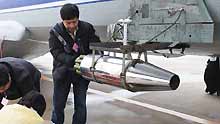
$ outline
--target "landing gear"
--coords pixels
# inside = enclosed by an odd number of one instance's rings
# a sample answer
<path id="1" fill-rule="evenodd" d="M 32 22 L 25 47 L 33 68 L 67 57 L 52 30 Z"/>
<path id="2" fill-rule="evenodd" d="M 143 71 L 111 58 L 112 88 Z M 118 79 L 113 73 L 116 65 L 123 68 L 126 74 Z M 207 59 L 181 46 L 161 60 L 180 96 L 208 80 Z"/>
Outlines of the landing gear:
<path id="1" fill-rule="evenodd" d="M 219 57 L 212 57 L 208 60 L 206 70 L 205 68 L 204 80 L 206 84 L 206 86 L 207 86 L 205 91 L 211 95 L 215 94 L 216 92 L 219 97 L 220 95 L 220 64 Z"/>

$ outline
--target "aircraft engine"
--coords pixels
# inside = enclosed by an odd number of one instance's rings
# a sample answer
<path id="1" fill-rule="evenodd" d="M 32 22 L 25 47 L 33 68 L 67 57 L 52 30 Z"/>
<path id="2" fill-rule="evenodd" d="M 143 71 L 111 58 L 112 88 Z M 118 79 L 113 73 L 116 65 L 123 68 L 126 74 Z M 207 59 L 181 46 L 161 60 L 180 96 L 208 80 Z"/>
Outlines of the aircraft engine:
<path id="1" fill-rule="evenodd" d="M 15 41 L 19 41 L 23 39 L 25 36 L 27 32 L 26 33 L 26 28 L 21 24 L 15 21 L 0 21 L 0 39 L 3 40 Z"/>

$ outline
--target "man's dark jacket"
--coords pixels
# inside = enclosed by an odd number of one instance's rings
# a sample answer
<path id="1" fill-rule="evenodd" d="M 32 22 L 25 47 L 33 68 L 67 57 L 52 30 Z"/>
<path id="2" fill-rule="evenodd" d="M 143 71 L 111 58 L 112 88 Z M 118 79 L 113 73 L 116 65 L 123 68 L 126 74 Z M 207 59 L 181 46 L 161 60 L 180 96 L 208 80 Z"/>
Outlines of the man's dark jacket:
<path id="1" fill-rule="evenodd" d="M 58 73 L 53 76 L 56 78 L 61 78 L 65 76 L 68 69 L 73 69 L 75 59 L 81 55 L 86 55 L 92 52 L 91 51 L 89 48 L 89 43 L 94 42 L 100 42 L 99 36 L 95 35 L 95 31 L 92 25 L 88 23 L 83 21 L 79 21 L 78 26 L 78 28 L 76 34 L 75 39 L 72 38 L 64 26 L 63 23 L 58 23 L 53 27 L 59 34 L 61 36 L 65 39 L 66 43 L 66 45 L 65 45 L 58 39 L 53 30 L 50 31 L 49 44 L 50 51 L 54 59 L 53 64 L 53 73 L 59 72 Z M 79 47 L 79 51 L 77 52 L 75 52 L 72 48 L 72 47 L 74 43 L 77 43 Z"/>
<path id="2" fill-rule="evenodd" d="M 41 74 L 39 70 L 35 68 L 32 64 L 22 59 L 10 57 L 0 58 L 0 64 L 2 64 L 6 67 L 7 67 L 9 73 L 11 77 L 11 84 L 10 88 L 6 91 L 7 99 L 13 100 L 23 96 L 32 90 L 39 90 Z M 2 94 L 0 95 L 1 96 L 2 96 Z M 1 98 L 0 99 L 1 101 Z"/>

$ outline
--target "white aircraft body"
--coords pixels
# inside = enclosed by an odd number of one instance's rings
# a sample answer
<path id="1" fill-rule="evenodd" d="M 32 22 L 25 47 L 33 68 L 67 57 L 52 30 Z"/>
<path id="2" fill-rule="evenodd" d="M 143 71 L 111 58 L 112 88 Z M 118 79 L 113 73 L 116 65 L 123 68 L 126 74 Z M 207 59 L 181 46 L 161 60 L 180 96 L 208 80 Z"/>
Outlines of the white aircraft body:
<path id="1" fill-rule="evenodd" d="M 7 35 L 7 32 L 10 32 L 10 30 L 17 30 L 15 25 L 12 29 L 8 29 L 9 26 L 12 27 L 11 23 L 9 22 L 8 26 L 1 26 L 1 23 L 8 23 L 4 21 L 8 21 L 14 21 L 25 27 L 29 33 L 28 37 L 25 37 L 26 39 L 34 41 L 47 41 L 48 37 L 48 30 L 55 24 L 61 20 L 59 16 L 60 5 L 61 6 L 66 3 L 74 3 L 79 5 L 80 11 L 80 19 L 87 21 L 95 25 L 99 36 L 104 40 L 108 40 L 106 38 L 107 27 L 111 24 L 115 23 L 120 19 L 124 19 L 130 16 L 129 14 L 131 7 L 132 2 L 137 1 L 133 0 L 26 0 L 20 1 L 16 0 L 14 1 L 0 0 L 0 24 L 1 28 L 0 33 L 0 39 L 10 40 L 10 37 L 15 37 L 12 35 Z M 216 0 L 183 0 L 183 5 L 188 3 L 189 4 L 195 2 L 193 1 L 203 2 L 205 3 L 210 14 L 212 22 L 209 22 L 214 24 L 213 40 L 205 43 L 200 43 L 192 46 L 193 54 L 203 54 L 208 55 L 219 54 L 220 48 L 219 50 L 220 44 L 220 37 L 218 34 L 220 30 L 219 26 L 220 22 L 220 12 L 219 14 L 220 1 Z M 155 0 L 155 1 L 159 3 L 164 3 L 172 1 L 170 0 Z M 14 35 L 22 32 L 13 32 Z M 150 2 L 154 0 L 146 0 L 144 1 Z M 141 0 L 140 2 L 141 4 L 144 0 Z M 16 40 L 22 40 L 21 39 L 14 39 Z M 176 2 L 181 0 L 175 0 Z M 3 31 L 6 27 L 5 32 Z M 171 4 L 171 8 L 173 7 Z"/>

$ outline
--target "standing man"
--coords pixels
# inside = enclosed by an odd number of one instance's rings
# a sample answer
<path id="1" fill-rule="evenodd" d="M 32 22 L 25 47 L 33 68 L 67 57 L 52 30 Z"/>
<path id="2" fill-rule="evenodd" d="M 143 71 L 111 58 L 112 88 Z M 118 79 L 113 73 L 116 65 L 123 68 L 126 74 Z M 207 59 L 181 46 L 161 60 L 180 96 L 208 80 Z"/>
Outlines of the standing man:
<path id="1" fill-rule="evenodd" d="M 74 108 L 75 112 L 72 118 L 72 124 L 85 124 L 87 116 L 86 101 L 86 97 L 89 81 L 85 79 L 74 71 L 73 67 L 76 59 L 81 55 L 86 55 L 92 52 L 89 48 L 89 43 L 94 42 L 100 42 L 99 37 L 95 35 L 95 31 L 92 25 L 86 22 L 79 20 L 79 11 L 78 7 L 74 4 L 65 4 L 60 11 L 60 15 L 62 19 L 62 22 L 55 25 L 50 32 L 49 45 L 50 51 L 53 57 L 53 79 L 54 85 L 53 104 L 52 121 L 56 124 L 63 124 L 64 120 L 64 110 L 69 92 L 72 84 L 73 85 L 74 101 Z"/>
<path id="2" fill-rule="evenodd" d="M 16 99 L 24 96 L 29 92 L 33 90 L 40 92 L 40 82 L 41 74 L 39 70 L 35 68 L 32 64 L 22 59 L 10 57 L 0 58 L 0 109 L 4 106 L 2 105 L 6 105 L 8 100 L 14 100 Z"/>

